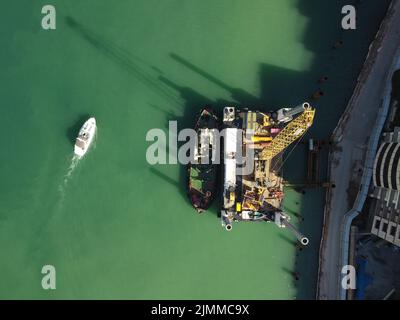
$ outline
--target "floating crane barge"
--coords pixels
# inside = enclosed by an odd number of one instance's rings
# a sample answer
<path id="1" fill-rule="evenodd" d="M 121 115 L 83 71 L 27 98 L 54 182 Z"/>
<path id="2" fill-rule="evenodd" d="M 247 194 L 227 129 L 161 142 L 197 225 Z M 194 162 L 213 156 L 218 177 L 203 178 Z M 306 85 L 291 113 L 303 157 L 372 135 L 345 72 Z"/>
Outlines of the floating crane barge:
<path id="1" fill-rule="evenodd" d="M 225 107 L 223 113 L 223 183 L 223 200 L 221 212 L 221 223 L 229 232 L 232 228 L 232 223 L 236 221 L 264 221 L 273 222 L 281 228 L 286 227 L 294 233 L 303 246 L 309 243 L 308 238 L 303 235 L 289 222 L 290 217 L 282 211 L 282 205 L 284 194 L 284 184 L 280 173 L 283 162 L 283 151 L 293 143 L 304 135 L 313 122 L 315 110 L 306 102 L 294 108 L 283 108 L 275 112 L 269 112 L 251 111 L 247 109 L 240 110 L 235 107 Z"/>

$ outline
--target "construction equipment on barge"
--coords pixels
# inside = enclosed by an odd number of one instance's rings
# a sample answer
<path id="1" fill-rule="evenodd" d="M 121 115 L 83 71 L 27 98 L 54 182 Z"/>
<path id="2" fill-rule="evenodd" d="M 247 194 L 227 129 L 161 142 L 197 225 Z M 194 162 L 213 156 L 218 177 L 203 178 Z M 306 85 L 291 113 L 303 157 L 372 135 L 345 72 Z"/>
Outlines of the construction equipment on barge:
<path id="1" fill-rule="evenodd" d="M 291 230 L 303 246 L 308 244 L 309 240 L 296 229 L 289 221 L 290 217 L 282 211 L 282 205 L 284 194 L 284 186 L 280 171 L 283 164 L 283 153 L 294 141 L 298 143 L 313 123 L 315 111 L 307 102 L 293 108 L 283 108 L 277 111 L 264 113 L 259 111 L 251 111 L 247 109 L 240 110 L 235 107 L 228 107 L 224 108 L 222 121 L 224 130 L 222 135 L 223 139 L 223 202 L 220 214 L 222 224 L 228 231 L 232 229 L 232 223 L 236 221 L 264 221 L 273 222 L 279 227 Z"/>
<path id="2" fill-rule="evenodd" d="M 216 187 L 217 171 L 217 165 L 215 160 L 218 142 L 216 140 L 216 131 L 219 125 L 218 118 L 210 107 L 204 107 L 200 112 L 195 127 L 198 138 L 198 145 L 195 151 L 194 157 L 187 167 L 188 173 L 188 196 L 193 206 L 198 213 L 201 213 L 208 209 L 214 199 Z"/>

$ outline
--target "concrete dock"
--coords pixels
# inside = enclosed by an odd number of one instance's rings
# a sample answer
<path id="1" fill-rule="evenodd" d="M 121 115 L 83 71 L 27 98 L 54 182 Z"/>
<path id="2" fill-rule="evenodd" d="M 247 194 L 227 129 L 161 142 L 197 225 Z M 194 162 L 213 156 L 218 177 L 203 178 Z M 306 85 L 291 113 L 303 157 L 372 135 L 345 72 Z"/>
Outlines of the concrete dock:
<path id="1" fill-rule="evenodd" d="M 383 100 L 389 76 L 393 70 L 393 62 L 397 59 L 400 40 L 400 1 L 394 0 L 391 5 L 371 46 L 353 94 L 343 115 L 332 137 L 333 147 L 329 157 L 328 179 L 337 186 L 328 190 L 327 194 L 322 237 L 321 241 L 317 295 L 317 299 L 343 299 L 343 292 L 340 285 L 342 276 L 341 272 L 343 261 L 347 261 L 343 255 L 349 240 L 346 236 L 346 226 L 350 220 L 347 215 L 352 209 L 348 202 L 348 189 L 353 175 L 354 163 L 364 163 L 363 179 L 368 179 L 366 171 L 366 157 L 369 141 L 378 137 L 371 137 L 371 129 L 376 126 L 376 122 L 382 109 Z M 361 197 L 357 197 L 358 205 L 362 204 Z M 363 185 L 359 181 L 358 189 Z"/>

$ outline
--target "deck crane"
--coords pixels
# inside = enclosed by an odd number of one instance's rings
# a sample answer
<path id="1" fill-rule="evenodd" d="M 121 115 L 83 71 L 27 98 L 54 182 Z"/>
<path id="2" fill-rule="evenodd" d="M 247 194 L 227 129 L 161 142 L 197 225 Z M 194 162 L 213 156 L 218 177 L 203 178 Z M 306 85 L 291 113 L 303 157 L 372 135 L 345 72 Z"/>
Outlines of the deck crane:
<path id="1" fill-rule="evenodd" d="M 270 160 L 287 148 L 291 144 L 304 135 L 311 125 L 312 125 L 315 113 L 315 109 L 314 109 L 306 102 L 301 105 L 295 108 L 291 109 L 282 109 L 278 111 L 278 115 L 282 114 L 283 116 L 279 117 L 279 115 L 277 120 L 283 123 L 290 121 L 272 140 L 270 144 L 259 153 L 258 160 Z M 294 114 L 295 116 L 297 114 L 300 113 L 297 117 L 293 119 Z"/>
<path id="2" fill-rule="evenodd" d="M 273 222 L 280 228 L 285 228 L 292 232 L 303 246 L 308 245 L 310 240 L 300 232 L 290 221 L 290 216 L 281 209 L 284 193 L 280 169 L 285 161 L 273 158 L 280 154 L 290 145 L 301 138 L 313 123 L 315 111 L 309 103 L 305 102 L 293 108 L 282 108 L 276 111 L 266 112 L 244 110 L 244 111 L 237 110 L 233 107 L 225 107 L 223 115 L 223 125 L 225 129 L 224 144 L 224 180 L 223 203 L 220 213 L 222 226 L 228 231 L 232 230 L 232 221 L 262 221 Z M 245 175 L 237 173 L 237 157 L 243 157 L 237 150 L 242 150 L 237 140 L 238 129 L 244 129 L 245 135 L 242 146 L 246 145 L 251 150 L 255 150 L 254 156 L 249 156 L 246 149 L 245 161 L 254 161 L 253 173 Z M 281 166 L 277 170 L 275 166 Z"/>

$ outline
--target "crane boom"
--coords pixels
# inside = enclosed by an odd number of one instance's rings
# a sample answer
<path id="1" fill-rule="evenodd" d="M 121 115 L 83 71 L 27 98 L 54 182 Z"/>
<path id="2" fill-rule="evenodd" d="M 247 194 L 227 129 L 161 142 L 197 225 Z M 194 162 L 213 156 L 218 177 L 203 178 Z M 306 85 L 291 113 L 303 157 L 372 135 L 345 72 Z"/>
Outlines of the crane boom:
<path id="1" fill-rule="evenodd" d="M 301 114 L 286 125 L 271 142 L 271 144 L 264 148 L 261 152 L 259 156 L 259 160 L 270 160 L 274 157 L 280 153 L 285 149 L 291 144 L 305 134 L 305 133 L 313 123 L 315 111 L 308 103 L 304 103 L 304 110 Z"/>

